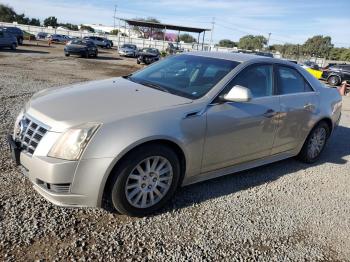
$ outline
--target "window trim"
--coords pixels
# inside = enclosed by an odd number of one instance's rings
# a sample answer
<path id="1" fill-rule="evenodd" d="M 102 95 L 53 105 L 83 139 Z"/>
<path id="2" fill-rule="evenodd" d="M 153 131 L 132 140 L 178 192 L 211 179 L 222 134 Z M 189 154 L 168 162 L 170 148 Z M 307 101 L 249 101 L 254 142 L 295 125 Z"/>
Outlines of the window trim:
<path id="1" fill-rule="evenodd" d="M 273 97 L 277 95 L 276 92 L 276 79 L 275 68 L 274 63 L 264 62 L 256 62 L 258 63 L 253 63 L 249 64 L 244 67 L 231 78 L 227 82 L 223 87 L 214 97 L 209 104 L 210 105 L 215 105 L 220 103 L 217 101 L 222 94 L 223 92 L 230 83 L 244 71 L 249 68 L 255 66 L 271 66 L 272 68 L 272 75 L 273 73 L 272 80 L 272 94 L 271 96 L 267 96 L 252 98 L 253 100 L 264 98 Z"/>
<path id="2" fill-rule="evenodd" d="M 275 65 L 274 63 L 275 71 L 276 89 L 275 88 L 276 95 L 282 96 L 299 94 L 304 93 L 312 93 L 316 92 L 315 90 L 307 79 L 300 73 L 298 69 L 292 66 L 278 63 L 276 63 Z M 280 78 L 278 73 L 278 69 L 279 67 L 283 67 L 291 69 L 297 72 L 299 75 L 309 87 L 312 90 L 310 91 L 305 91 L 305 86 L 304 88 L 304 92 L 295 92 L 286 94 L 282 94 L 278 92 L 280 91 L 279 84 Z"/>

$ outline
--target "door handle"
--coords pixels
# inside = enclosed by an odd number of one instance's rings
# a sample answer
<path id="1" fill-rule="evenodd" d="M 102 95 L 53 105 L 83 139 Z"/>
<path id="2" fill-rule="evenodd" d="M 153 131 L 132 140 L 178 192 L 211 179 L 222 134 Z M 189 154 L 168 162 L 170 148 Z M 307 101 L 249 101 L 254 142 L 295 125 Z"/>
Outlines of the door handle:
<path id="1" fill-rule="evenodd" d="M 271 118 L 277 114 L 277 112 L 272 109 L 269 109 L 262 115 L 267 118 Z"/>
<path id="2" fill-rule="evenodd" d="M 310 103 L 308 103 L 304 105 L 304 109 L 311 111 L 315 108 L 314 104 Z"/>

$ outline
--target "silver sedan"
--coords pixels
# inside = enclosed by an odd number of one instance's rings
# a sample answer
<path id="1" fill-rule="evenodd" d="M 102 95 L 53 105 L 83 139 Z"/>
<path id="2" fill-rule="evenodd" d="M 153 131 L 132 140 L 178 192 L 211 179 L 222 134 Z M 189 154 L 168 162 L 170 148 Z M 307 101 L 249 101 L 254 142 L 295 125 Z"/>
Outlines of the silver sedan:
<path id="1" fill-rule="evenodd" d="M 9 142 L 13 158 L 40 194 L 53 203 L 63 206 L 88 206 L 112 208 L 127 215 L 142 216 L 151 213 L 163 206 L 173 195 L 177 187 L 251 168 L 296 156 L 304 162 L 311 163 L 318 159 L 328 139 L 338 123 L 341 115 L 341 98 L 336 90 L 324 87 L 321 83 L 299 66 L 286 61 L 243 54 L 197 52 L 171 56 L 129 76 L 85 83 L 41 91 L 31 98 L 17 118 L 13 134 L 9 135 Z"/>

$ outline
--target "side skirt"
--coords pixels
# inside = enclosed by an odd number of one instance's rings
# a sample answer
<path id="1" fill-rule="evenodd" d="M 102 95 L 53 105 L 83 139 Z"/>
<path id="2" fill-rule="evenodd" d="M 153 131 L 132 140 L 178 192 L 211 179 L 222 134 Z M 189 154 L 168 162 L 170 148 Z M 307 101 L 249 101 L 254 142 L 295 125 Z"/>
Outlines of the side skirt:
<path id="1" fill-rule="evenodd" d="M 279 154 L 256 160 L 239 164 L 221 169 L 216 170 L 189 177 L 185 177 L 182 186 L 185 186 L 199 182 L 215 178 L 227 175 L 238 172 L 268 164 L 290 158 L 296 155 L 295 152 L 289 151 L 288 152 L 284 152 Z"/>

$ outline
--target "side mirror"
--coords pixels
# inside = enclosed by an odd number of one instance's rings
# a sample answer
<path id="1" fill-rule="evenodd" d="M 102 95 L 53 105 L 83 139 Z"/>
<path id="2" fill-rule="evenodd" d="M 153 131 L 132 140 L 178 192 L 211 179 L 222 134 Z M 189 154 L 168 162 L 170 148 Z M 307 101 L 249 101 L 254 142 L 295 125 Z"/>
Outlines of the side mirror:
<path id="1" fill-rule="evenodd" d="M 236 102 L 248 102 L 252 99 L 252 95 L 250 90 L 247 88 L 239 85 L 235 85 L 229 92 L 223 96 L 223 100 L 225 101 Z"/>

